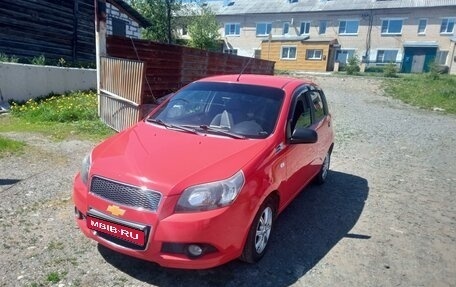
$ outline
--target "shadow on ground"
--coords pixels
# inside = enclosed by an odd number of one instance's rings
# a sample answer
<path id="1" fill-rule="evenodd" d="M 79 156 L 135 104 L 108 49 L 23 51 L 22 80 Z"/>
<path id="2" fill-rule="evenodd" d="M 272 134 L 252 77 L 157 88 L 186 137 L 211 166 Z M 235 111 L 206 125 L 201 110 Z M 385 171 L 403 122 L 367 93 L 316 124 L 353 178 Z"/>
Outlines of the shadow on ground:
<path id="1" fill-rule="evenodd" d="M 348 234 L 361 215 L 369 190 L 367 181 L 360 177 L 339 172 L 331 171 L 326 184 L 322 186 L 311 186 L 305 189 L 283 213 L 278 217 L 268 251 L 263 259 L 256 264 L 250 265 L 237 260 L 216 268 L 205 270 L 177 270 L 163 268 L 155 264 L 122 255 L 98 245 L 99 251 L 106 261 L 123 272 L 141 281 L 158 286 L 184 286 L 188 287 L 199 286 L 288 286 L 294 283 L 316 265 L 343 237 L 347 237 L 362 240 L 369 239 L 370 235 L 354 234 Z"/>
<path id="2" fill-rule="evenodd" d="M 12 185 L 17 183 L 21 181 L 20 179 L 0 179 L 0 186 L 7 185 Z"/>

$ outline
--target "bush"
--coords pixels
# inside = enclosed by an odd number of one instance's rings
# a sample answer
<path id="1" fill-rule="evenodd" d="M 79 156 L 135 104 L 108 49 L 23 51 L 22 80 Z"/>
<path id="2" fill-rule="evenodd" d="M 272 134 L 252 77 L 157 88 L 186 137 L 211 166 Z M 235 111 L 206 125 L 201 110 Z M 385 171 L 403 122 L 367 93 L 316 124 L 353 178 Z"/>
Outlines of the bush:
<path id="1" fill-rule="evenodd" d="M 348 75 L 355 75 L 359 73 L 360 69 L 359 65 L 360 63 L 359 59 L 355 56 L 349 58 L 346 66 L 345 69 Z"/>
<path id="2" fill-rule="evenodd" d="M 384 71 L 383 73 L 385 77 L 388 77 L 393 78 L 397 77 L 397 67 L 395 63 L 391 62 L 384 67 Z"/>

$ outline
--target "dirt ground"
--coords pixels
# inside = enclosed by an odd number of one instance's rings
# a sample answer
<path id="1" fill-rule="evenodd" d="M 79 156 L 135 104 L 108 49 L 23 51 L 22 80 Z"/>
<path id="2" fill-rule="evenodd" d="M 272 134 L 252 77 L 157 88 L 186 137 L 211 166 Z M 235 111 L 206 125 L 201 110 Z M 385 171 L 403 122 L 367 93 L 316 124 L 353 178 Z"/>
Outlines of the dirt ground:
<path id="1" fill-rule="evenodd" d="M 312 186 L 304 190 L 279 218 L 266 255 L 258 264 L 251 265 L 236 261 L 214 269 L 197 271 L 167 269 L 115 253 L 85 238 L 77 228 L 73 218 L 73 205 L 71 199 L 72 178 L 79 169 L 82 158 L 96 143 L 87 141 L 69 141 L 57 142 L 37 134 L 9 133 L 2 135 L 28 142 L 27 150 L 21 155 L 0 158 L 0 286 L 243 286 L 456 286 L 456 117 L 410 107 L 381 94 L 381 81 L 374 79 L 319 76 L 309 76 L 321 85 L 327 96 L 335 122 L 336 140 L 328 182 L 322 186 Z"/>

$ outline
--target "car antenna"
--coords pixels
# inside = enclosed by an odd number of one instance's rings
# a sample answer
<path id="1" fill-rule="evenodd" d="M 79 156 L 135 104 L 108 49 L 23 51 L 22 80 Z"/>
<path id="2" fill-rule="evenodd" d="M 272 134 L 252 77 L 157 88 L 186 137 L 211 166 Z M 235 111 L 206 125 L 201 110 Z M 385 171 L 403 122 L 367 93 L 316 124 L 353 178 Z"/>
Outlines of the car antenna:
<path id="1" fill-rule="evenodd" d="M 238 83 L 239 81 L 239 80 L 241 76 L 244 72 L 246 68 L 247 68 L 250 63 L 253 57 L 254 59 L 255 55 L 255 50 L 254 50 L 253 54 L 250 58 L 249 56 L 249 59 L 245 65 L 243 67 L 236 80 Z M 256 49 L 259 49 L 261 47 L 261 43 L 260 46 Z"/>
<path id="2" fill-rule="evenodd" d="M 241 76 L 247 67 L 249 65 L 252 58 L 251 56 L 245 65 L 244 65 L 239 75 L 238 76 L 236 81 L 239 82 L 239 80 Z"/>

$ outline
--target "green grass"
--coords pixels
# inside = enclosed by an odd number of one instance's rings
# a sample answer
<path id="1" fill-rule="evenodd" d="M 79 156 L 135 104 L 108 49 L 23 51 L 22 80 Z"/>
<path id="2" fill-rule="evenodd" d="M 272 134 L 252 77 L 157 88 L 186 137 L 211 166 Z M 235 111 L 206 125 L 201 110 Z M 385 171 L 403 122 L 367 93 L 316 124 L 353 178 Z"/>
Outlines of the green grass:
<path id="1" fill-rule="evenodd" d="M 11 112 L 11 116 L 4 116 L 0 117 L 0 132 L 37 132 L 52 136 L 57 139 L 78 138 L 100 140 L 115 133 L 115 132 L 101 122 L 97 115 L 97 95 L 93 92 L 74 92 L 62 95 L 51 95 L 47 97 L 28 101 L 24 103 L 12 103 Z"/>
<path id="2" fill-rule="evenodd" d="M 23 149 L 25 145 L 23 142 L 13 140 L 0 136 L 0 156 L 7 154 L 11 154 L 20 153 Z"/>
<path id="3" fill-rule="evenodd" d="M 404 102 L 412 105 L 427 109 L 439 108 L 444 109 L 446 113 L 456 114 L 456 77 L 449 75 L 438 75 L 437 77 L 427 74 L 422 74 L 418 75 L 403 75 L 398 79 L 391 79 L 385 80 L 386 86 L 385 90 L 387 94 Z"/>

